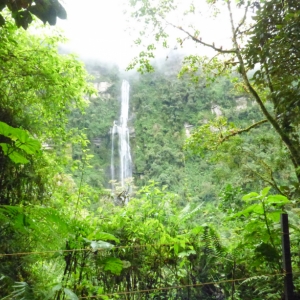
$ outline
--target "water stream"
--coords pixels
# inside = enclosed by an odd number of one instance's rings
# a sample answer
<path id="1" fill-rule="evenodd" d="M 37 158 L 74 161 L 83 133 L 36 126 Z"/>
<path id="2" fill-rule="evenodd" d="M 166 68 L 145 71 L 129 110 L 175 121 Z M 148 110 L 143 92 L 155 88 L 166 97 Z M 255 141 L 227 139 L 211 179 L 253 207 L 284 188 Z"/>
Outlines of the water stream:
<path id="1" fill-rule="evenodd" d="M 119 182 L 122 187 L 124 187 L 126 183 L 126 179 L 132 178 L 132 161 L 130 152 L 129 135 L 128 121 L 129 105 L 129 93 L 130 87 L 129 83 L 124 79 L 122 84 L 121 107 L 121 111 L 120 115 L 119 122 L 114 121 L 112 129 L 112 134 L 111 173 L 111 179 Z M 118 165 L 115 164 L 115 145 L 118 141 L 118 155 L 119 153 Z M 117 133 L 118 135 L 118 139 L 114 138 Z M 120 174 L 116 179 L 116 173 Z M 118 172 L 114 171 L 119 170 Z"/>

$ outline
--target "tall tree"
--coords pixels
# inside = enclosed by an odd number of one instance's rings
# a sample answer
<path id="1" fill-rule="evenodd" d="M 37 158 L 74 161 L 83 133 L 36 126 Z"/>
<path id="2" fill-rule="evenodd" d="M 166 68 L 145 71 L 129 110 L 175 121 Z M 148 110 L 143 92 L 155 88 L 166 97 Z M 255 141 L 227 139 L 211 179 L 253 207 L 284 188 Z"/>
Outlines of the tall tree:
<path id="1" fill-rule="evenodd" d="M 51 217 L 38 222 L 35 228 L 35 221 L 31 222 L 35 209 L 39 210 L 37 216 L 52 214 L 53 208 L 59 200 L 68 201 L 68 206 L 72 202 L 76 186 L 70 176 L 64 175 L 63 152 L 73 142 L 86 142 L 76 128 L 71 133 L 67 125 L 70 111 L 77 108 L 82 110 L 89 104 L 87 99 L 94 89 L 87 81 L 88 76 L 82 63 L 78 61 L 74 55 L 59 54 L 57 45 L 64 40 L 61 35 L 54 31 L 38 29 L 33 34 L 28 31 L 18 29 L 13 20 L 7 20 L 6 25 L 0 28 L 0 136 L 0 238 L 3 242 L 0 246 L 0 253 L 13 253 L 21 251 L 27 252 L 33 250 L 47 230 L 38 230 L 51 223 Z M 9 299 L 19 297 L 14 294 L 9 295 L 14 289 L 14 281 L 33 281 L 34 276 L 30 261 L 16 255 L 9 258 L 1 255 L 0 272 L 1 282 L 0 297 L 5 296 Z M 31 295 L 31 290 L 26 283 L 22 282 L 19 287 L 24 293 L 24 299 L 38 299 Z M 42 142 L 47 150 L 41 151 Z M 57 211 L 62 211 L 62 204 L 60 204 Z M 73 186 L 68 191 L 68 184 Z M 78 194 L 76 200 L 78 205 Z M 29 293 L 26 297 L 27 289 Z"/>
<path id="2" fill-rule="evenodd" d="M 58 43 L 64 40 L 54 33 L 50 34 L 39 33 L 33 34 L 20 30 L 10 21 L 0 29 L 0 43 L 1 47 L 0 54 L 0 68 L 1 72 L 0 79 L 1 100 L 0 109 L 0 121 L 14 127 L 21 127 L 37 138 L 42 142 L 65 144 L 68 137 L 75 136 L 67 133 L 68 113 L 75 107 L 83 109 L 87 104 L 86 96 L 92 92 L 92 87 L 87 82 L 87 74 L 82 64 L 72 55 L 62 55 L 58 53 Z M 46 164 L 38 157 L 23 167 L 24 161 L 17 161 L 17 164 L 13 163 L 6 157 L 7 151 L 2 146 L 0 170 L 1 168 L 0 184 L 1 188 L 0 199 L 0 204 L 9 204 L 21 202 L 24 197 L 31 200 L 44 198 L 38 192 L 47 193 L 42 187 L 48 184 L 47 175 L 43 176 L 34 170 L 37 163 Z M 15 147 L 15 143 L 1 132 L 0 141 Z M 29 159 L 28 153 L 23 154 Z"/>

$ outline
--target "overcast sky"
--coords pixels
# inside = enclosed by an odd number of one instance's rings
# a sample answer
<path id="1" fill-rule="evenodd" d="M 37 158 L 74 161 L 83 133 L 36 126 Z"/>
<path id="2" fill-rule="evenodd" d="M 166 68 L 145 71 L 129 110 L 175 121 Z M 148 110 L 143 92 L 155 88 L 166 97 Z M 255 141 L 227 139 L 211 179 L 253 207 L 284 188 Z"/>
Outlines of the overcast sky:
<path id="1" fill-rule="evenodd" d="M 62 2 L 67 11 L 68 19 L 59 21 L 58 25 L 64 29 L 66 35 L 69 40 L 68 46 L 78 54 L 85 57 L 114 62 L 118 64 L 126 65 L 130 61 L 130 57 L 133 57 L 137 50 L 131 47 L 131 40 L 128 33 L 124 32 L 125 26 L 125 18 L 123 11 L 122 0 L 63 0 Z"/>
<path id="2" fill-rule="evenodd" d="M 121 68 L 125 68 L 133 57 L 138 53 L 138 49 L 133 45 L 133 37 L 129 35 L 129 32 L 125 32 L 126 26 L 126 18 L 129 18 L 123 12 L 125 8 L 123 4 L 126 0 L 61 0 L 67 11 L 68 19 L 59 21 L 58 25 L 64 29 L 66 35 L 69 40 L 68 47 L 81 56 L 87 58 L 92 58 L 104 61 L 117 63 Z M 208 16 L 208 11 L 201 14 L 197 14 L 197 19 L 195 19 L 199 28 L 202 29 L 201 34 L 207 42 L 211 43 L 216 40 L 221 45 L 225 44 L 228 39 L 228 16 L 219 16 L 217 20 L 212 21 Z M 200 50 L 192 50 L 190 45 L 188 51 L 192 52 L 197 51 L 203 54 L 206 51 Z M 172 43 L 176 44 L 175 35 Z M 166 52 L 160 55 L 166 55 Z M 203 5 L 201 9 L 203 12 Z M 184 3 L 189 0 L 185 0 Z"/>

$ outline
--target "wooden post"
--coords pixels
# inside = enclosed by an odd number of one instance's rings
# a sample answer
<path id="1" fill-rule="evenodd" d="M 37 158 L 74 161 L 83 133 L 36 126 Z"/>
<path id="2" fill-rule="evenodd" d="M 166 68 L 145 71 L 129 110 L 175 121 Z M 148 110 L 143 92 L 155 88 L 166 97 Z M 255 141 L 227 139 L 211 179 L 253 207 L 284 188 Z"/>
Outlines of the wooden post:
<path id="1" fill-rule="evenodd" d="M 284 284 L 284 288 L 285 300 L 292 300 L 294 299 L 293 286 L 293 277 L 292 272 L 291 257 L 290 244 L 289 231 L 288 214 L 281 214 L 281 219 L 282 241 L 282 247 L 283 269 L 284 273 L 285 271 Z"/>

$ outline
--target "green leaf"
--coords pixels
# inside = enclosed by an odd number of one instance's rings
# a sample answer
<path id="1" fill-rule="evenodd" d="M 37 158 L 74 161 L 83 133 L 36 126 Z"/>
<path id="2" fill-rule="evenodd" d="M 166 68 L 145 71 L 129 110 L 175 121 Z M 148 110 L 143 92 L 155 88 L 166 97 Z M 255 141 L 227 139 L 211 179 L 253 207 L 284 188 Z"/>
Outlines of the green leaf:
<path id="1" fill-rule="evenodd" d="M 263 208 L 261 204 L 254 204 L 252 205 L 251 205 L 244 210 L 237 213 L 232 216 L 231 218 L 235 218 L 243 215 L 246 216 L 247 216 L 252 213 L 256 213 L 260 215 L 262 215 L 264 212 Z"/>
<path id="2" fill-rule="evenodd" d="M 198 226 L 194 228 L 191 230 L 192 233 L 196 235 L 203 232 L 203 226 Z"/>
<path id="3" fill-rule="evenodd" d="M 279 210 L 270 212 L 267 214 L 268 218 L 269 218 L 274 222 L 279 222 L 280 220 L 280 216 L 282 213 L 282 211 L 281 210 L 277 211 Z"/>
<path id="4" fill-rule="evenodd" d="M 262 226 L 263 228 L 265 225 L 265 223 L 257 219 L 256 219 L 252 221 L 245 225 L 244 230 L 249 234 L 250 234 L 254 232 L 260 231 Z"/>
<path id="5" fill-rule="evenodd" d="M 9 144 L 5 143 L 0 143 L 0 145 L 5 155 L 6 155 L 15 163 L 26 164 L 30 161 L 23 156 L 23 155 L 18 152 L 12 147 Z"/>
<path id="6" fill-rule="evenodd" d="M 0 122 L 0 134 L 13 140 L 20 140 L 22 143 L 26 141 L 29 137 L 29 136 L 26 131 L 21 129 L 12 127 L 7 124 L 3 122 Z"/>
<path id="7" fill-rule="evenodd" d="M 175 243 L 173 249 L 174 247 L 174 254 L 177 255 L 178 255 L 179 249 L 179 244 Z"/>
<path id="8" fill-rule="evenodd" d="M 60 284 L 55 285 L 52 289 L 53 293 L 54 292 L 58 291 L 62 289 L 62 285 Z"/>
<path id="9" fill-rule="evenodd" d="M 121 272 L 123 268 L 123 261 L 118 258 L 110 257 L 108 258 L 106 258 L 103 262 L 105 271 L 109 271 L 116 275 L 120 275 Z"/>
<path id="10" fill-rule="evenodd" d="M 260 192 L 260 196 L 263 198 L 264 197 L 268 194 L 271 188 L 272 187 L 267 187 L 265 188 Z"/>
<path id="11" fill-rule="evenodd" d="M 23 144 L 17 147 L 23 150 L 28 154 L 39 154 L 40 152 L 41 146 L 40 142 L 34 139 L 30 138 Z"/>
<path id="12" fill-rule="evenodd" d="M 0 144 L 5 155 L 7 155 L 13 162 L 18 163 L 25 164 L 29 162 L 20 152 L 15 149 L 22 149 L 25 153 L 30 154 L 35 154 L 40 153 L 41 146 L 40 142 L 30 137 L 26 131 L 18 128 L 14 128 L 3 122 L 0 122 L 0 135 L 10 138 L 14 143 L 14 147 L 5 142 Z"/>
<path id="13" fill-rule="evenodd" d="M 8 137 L 9 137 L 10 131 L 10 126 L 7 124 L 3 122 L 0 122 L 0 134 L 5 136 Z"/>
<path id="14" fill-rule="evenodd" d="M 246 201 L 249 200 L 253 200 L 258 199 L 256 198 L 260 195 L 259 194 L 255 192 L 252 192 L 242 197 L 242 200 Z"/>
<path id="15" fill-rule="evenodd" d="M 256 254 L 259 255 L 263 256 L 266 261 L 271 262 L 273 263 L 278 261 L 279 255 L 275 248 L 274 247 L 266 242 L 265 242 L 258 244 L 255 250 Z"/>
<path id="16" fill-rule="evenodd" d="M 64 288 L 64 291 L 65 295 L 69 298 L 67 299 L 74 300 L 79 300 L 79 299 L 75 293 L 71 290 L 67 288 Z"/>
<path id="17" fill-rule="evenodd" d="M 287 199 L 288 198 L 282 195 L 270 195 L 265 201 L 265 203 L 281 205 L 284 205 L 289 203 L 291 202 Z"/>

